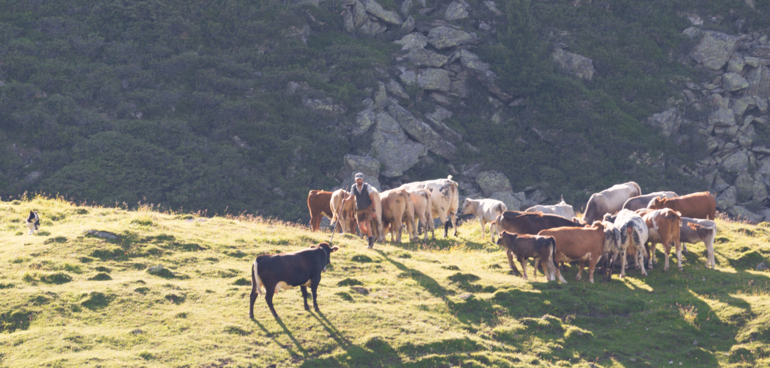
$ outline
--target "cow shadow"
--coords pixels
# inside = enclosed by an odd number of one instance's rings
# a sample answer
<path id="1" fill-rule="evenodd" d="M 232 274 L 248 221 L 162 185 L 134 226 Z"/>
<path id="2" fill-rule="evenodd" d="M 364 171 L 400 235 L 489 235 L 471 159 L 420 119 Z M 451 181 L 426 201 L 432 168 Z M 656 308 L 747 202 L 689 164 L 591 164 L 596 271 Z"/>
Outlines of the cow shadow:
<path id="1" fill-rule="evenodd" d="M 294 358 L 309 358 L 309 353 L 294 336 L 281 319 L 280 317 L 274 318 L 278 324 L 283 330 L 284 334 L 288 337 L 295 346 L 295 349 L 286 346 L 279 342 L 276 337 L 279 334 L 272 333 L 263 325 L 257 320 L 252 318 L 251 321 L 257 325 L 264 333 L 268 337 L 277 345 L 283 348 Z"/>

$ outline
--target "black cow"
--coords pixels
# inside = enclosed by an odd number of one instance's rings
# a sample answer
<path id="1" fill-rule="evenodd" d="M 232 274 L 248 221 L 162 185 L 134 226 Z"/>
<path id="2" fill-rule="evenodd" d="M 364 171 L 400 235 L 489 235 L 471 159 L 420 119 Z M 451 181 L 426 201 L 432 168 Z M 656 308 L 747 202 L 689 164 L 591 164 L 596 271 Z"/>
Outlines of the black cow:
<path id="1" fill-rule="evenodd" d="M 541 259 L 543 272 L 547 279 L 554 280 L 555 274 L 553 259 L 553 255 L 556 247 L 553 237 L 510 233 L 504 230 L 497 241 L 497 244 L 506 248 L 508 257 L 509 266 L 515 273 L 519 273 L 513 261 L 512 253 L 515 254 L 522 267 L 523 273 L 523 278 L 527 280 L 526 266 L 528 258 L 532 257 Z M 535 277 L 537 272 L 537 268 L 535 268 Z"/>
<path id="2" fill-rule="evenodd" d="M 321 279 L 321 273 L 330 262 L 330 254 L 338 250 L 337 246 L 331 247 L 329 243 L 324 242 L 306 249 L 295 252 L 283 254 L 258 256 L 252 265 L 252 290 L 250 296 L 249 318 L 253 318 L 253 308 L 257 295 L 261 294 L 264 287 L 266 301 L 274 317 L 278 318 L 272 302 L 273 295 L 278 291 L 300 285 L 305 309 L 309 311 L 307 286 L 311 287 L 314 309 L 320 311 L 317 302 L 317 289 Z"/>

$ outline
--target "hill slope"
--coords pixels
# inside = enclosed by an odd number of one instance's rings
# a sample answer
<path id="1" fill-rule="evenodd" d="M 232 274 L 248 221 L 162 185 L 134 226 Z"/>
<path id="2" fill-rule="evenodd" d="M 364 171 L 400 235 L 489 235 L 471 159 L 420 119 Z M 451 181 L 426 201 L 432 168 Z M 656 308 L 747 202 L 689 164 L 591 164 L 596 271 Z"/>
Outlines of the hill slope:
<path id="1" fill-rule="evenodd" d="M 342 366 L 500 367 L 505 366 L 661 366 L 681 362 L 683 366 L 763 366 L 770 363 L 768 273 L 752 270 L 770 254 L 768 228 L 719 220 L 715 270 L 705 270 L 704 245 L 690 245 L 683 272 L 663 272 L 659 265 L 644 279 L 634 270 L 627 279 L 595 284 L 574 280 L 575 266 L 566 273 L 569 284 L 544 283 L 542 275 L 531 283 L 509 274 L 504 253 L 490 242 L 480 242 L 476 223 L 460 227 L 461 237 L 429 242 L 427 246 L 379 244 L 367 251 L 361 240 L 337 235 L 334 242 L 343 249 L 332 256 L 332 268 L 323 274 L 319 294 L 320 313 L 303 311 L 298 289 L 279 294 L 274 300 L 281 320 L 273 319 L 262 298 L 256 302 L 254 320 L 248 320 L 249 266 L 257 254 L 298 250 L 327 239 L 329 234 L 311 233 L 299 227 L 253 219 L 205 218 L 144 210 L 79 206 L 39 197 L 31 200 L 0 202 L 0 244 L 0 355 L 0 366 L 170 366 L 174 367 L 275 366 L 331 367 Z M 43 219 L 40 235 L 28 235 L 22 219 L 32 209 L 40 211 Z M 87 230 L 109 231 L 119 236 L 114 241 L 85 234 Z M 168 272 L 158 276 L 146 271 L 160 263 Z"/>

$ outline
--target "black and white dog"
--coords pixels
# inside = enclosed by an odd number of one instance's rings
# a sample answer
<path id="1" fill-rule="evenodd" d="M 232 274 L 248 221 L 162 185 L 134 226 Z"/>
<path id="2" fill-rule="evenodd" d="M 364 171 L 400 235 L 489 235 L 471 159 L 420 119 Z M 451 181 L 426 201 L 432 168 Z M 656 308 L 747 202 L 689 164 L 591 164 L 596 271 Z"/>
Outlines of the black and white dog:
<path id="1" fill-rule="evenodd" d="M 33 211 L 29 211 L 31 212 L 26 220 L 26 224 L 30 230 L 29 234 L 31 235 L 35 231 L 39 231 L 40 221 L 39 217 L 37 213 Z"/>

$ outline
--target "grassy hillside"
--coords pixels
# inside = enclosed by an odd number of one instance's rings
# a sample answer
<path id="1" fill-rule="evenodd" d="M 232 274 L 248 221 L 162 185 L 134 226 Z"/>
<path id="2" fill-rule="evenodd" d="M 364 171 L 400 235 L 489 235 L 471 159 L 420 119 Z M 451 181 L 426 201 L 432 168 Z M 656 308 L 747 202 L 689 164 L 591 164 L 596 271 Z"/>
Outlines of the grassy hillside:
<path id="1" fill-rule="evenodd" d="M 429 242 L 426 246 L 380 244 L 368 251 L 361 240 L 346 236 L 334 238 L 342 251 L 333 254 L 330 270 L 323 274 L 319 293 L 321 313 L 303 311 L 299 289 L 281 293 L 274 300 L 281 320 L 273 319 L 263 299 L 257 301 L 254 320 L 248 320 L 249 266 L 257 254 L 298 250 L 327 239 L 329 234 L 312 233 L 291 224 L 243 218 L 208 218 L 143 210 L 78 206 L 59 200 L 35 199 L 0 203 L 0 300 L 0 366 L 167 366 L 171 367 L 278 366 L 328 367 L 339 366 L 503 367 L 508 366 L 665 366 L 765 366 L 770 364 L 770 311 L 768 273 L 752 271 L 770 252 L 768 227 L 721 221 L 716 248 L 717 269 L 706 270 L 703 244 L 689 246 L 683 272 L 663 272 L 660 264 L 644 279 L 634 270 L 627 279 L 595 284 L 574 280 L 576 266 L 566 273 L 569 284 L 545 283 L 542 275 L 531 283 L 509 274 L 503 252 L 489 242 L 480 242 L 476 223 L 463 225 L 460 238 Z M 27 235 L 23 220 L 30 209 L 38 210 L 43 219 L 40 235 Z M 89 230 L 111 231 L 120 237 L 114 241 L 86 235 Z M 169 271 L 161 276 L 149 274 L 147 268 L 161 264 Z"/>

